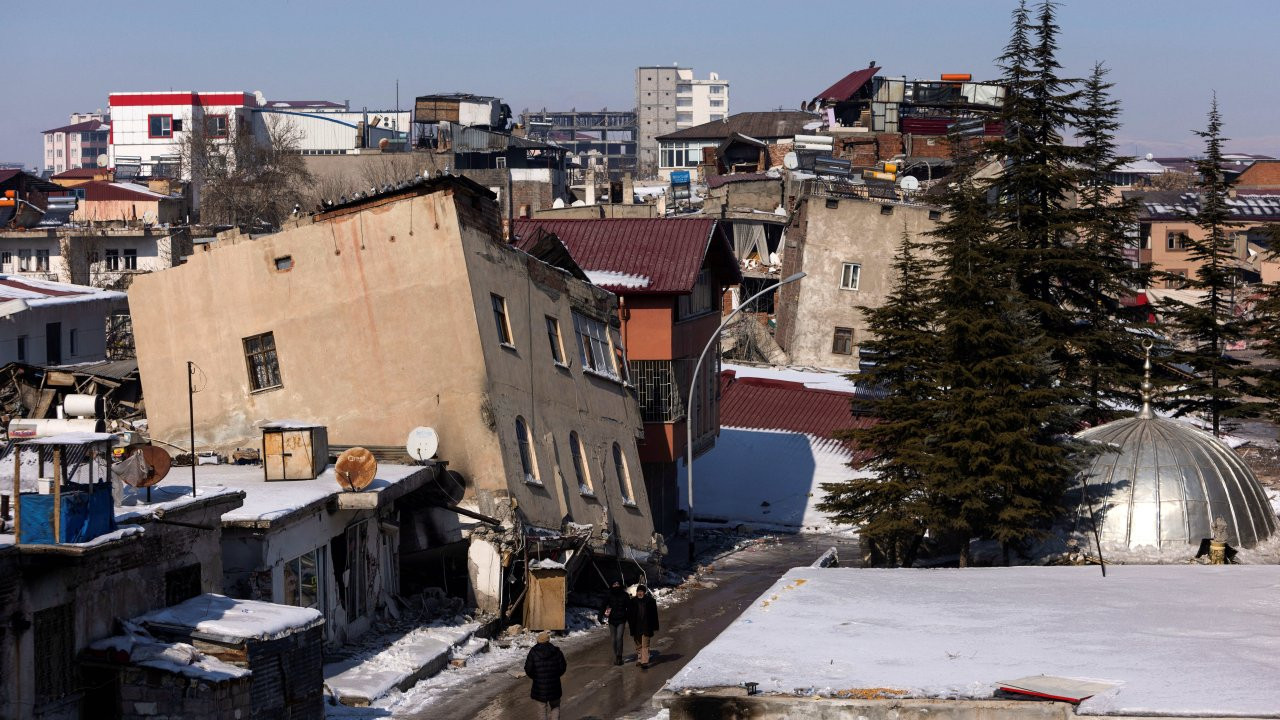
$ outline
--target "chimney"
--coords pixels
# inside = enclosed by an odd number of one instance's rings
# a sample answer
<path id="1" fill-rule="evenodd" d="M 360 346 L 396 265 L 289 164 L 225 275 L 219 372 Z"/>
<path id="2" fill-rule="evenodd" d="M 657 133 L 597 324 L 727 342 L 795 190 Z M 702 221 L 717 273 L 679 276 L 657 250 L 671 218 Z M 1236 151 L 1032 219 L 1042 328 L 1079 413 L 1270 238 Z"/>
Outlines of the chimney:
<path id="1" fill-rule="evenodd" d="M 589 166 L 586 171 L 585 180 L 585 202 L 587 206 L 596 205 L 595 171 L 594 166 Z"/>
<path id="2" fill-rule="evenodd" d="M 620 202 L 626 205 L 630 205 L 634 203 L 634 183 L 630 173 L 625 173 L 622 182 L 621 198 Z"/>

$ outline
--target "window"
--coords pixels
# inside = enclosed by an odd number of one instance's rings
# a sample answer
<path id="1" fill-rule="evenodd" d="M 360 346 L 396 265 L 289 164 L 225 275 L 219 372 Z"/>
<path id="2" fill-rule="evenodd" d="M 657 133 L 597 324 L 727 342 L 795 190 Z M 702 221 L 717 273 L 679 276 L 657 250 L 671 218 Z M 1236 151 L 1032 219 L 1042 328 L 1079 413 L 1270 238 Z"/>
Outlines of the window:
<path id="1" fill-rule="evenodd" d="M 56 157 L 60 158 L 63 157 L 63 149 L 60 148 L 56 150 Z"/>
<path id="2" fill-rule="evenodd" d="M 678 84 L 676 90 L 678 94 L 683 94 L 692 93 L 692 84 Z"/>
<path id="3" fill-rule="evenodd" d="M 615 442 L 612 447 L 614 462 L 620 490 L 622 494 L 624 503 L 632 505 L 635 504 L 629 471 L 625 457 L 619 444 Z"/>
<path id="4" fill-rule="evenodd" d="M 536 456 L 532 442 L 532 437 L 526 422 L 523 417 L 517 416 L 515 423 L 518 448 L 525 482 L 533 484 L 541 484 L 536 464 Z"/>
<path id="5" fill-rule="evenodd" d="M 718 85 L 714 85 L 709 87 L 710 94 L 717 95 L 723 94 L 724 86 Z"/>
<path id="6" fill-rule="evenodd" d="M 724 114 L 710 114 L 710 121 L 720 121 L 724 120 Z"/>
<path id="7" fill-rule="evenodd" d="M 710 107 L 716 108 L 720 108 L 724 107 L 724 101 L 721 99 L 712 99 L 709 101 Z"/>
<path id="8" fill-rule="evenodd" d="M 893 205 L 881 205 L 880 210 L 880 215 L 892 215 L 894 211 Z"/>
<path id="9" fill-rule="evenodd" d="M 677 107 L 687 108 L 692 106 L 692 98 L 686 97 L 678 97 L 676 104 Z"/>
<path id="10" fill-rule="evenodd" d="M 941 220 L 942 216 L 941 211 L 935 210 L 929 210 L 928 213 L 928 219 L 932 221 L 937 221 Z"/>
<path id="11" fill-rule="evenodd" d="M 19 272 L 28 272 L 32 270 L 32 251 L 29 249 L 18 249 L 19 265 Z"/>
<path id="12" fill-rule="evenodd" d="M 272 332 L 244 338 L 243 342 L 249 374 L 250 391 L 258 391 L 282 386 L 282 381 L 278 363 L 277 353 Z"/>
<path id="13" fill-rule="evenodd" d="M 172 138 L 174 129 L 172 115 L 148 115 L 148 138 Z"/>
<path id="14" fill-rule="evenodd" d="M 692 123 L 693 119 L 693 116 L 691 112 L 677 112 L 677 123 Z"/>
<path id="15" fill-rule="evenodd" d="M 175 605 L 201 594 L 201 566 L 199 562 L 166 572 L 164 581 L 166 606 Z"/>
<path id="16" fill-rule="evenodd" d="M 16 355 L 18 361 L 25 361 L 27 358 L 27 336 L 24 335 L 17 338 L 17 344 Z"/>
<path id="17" fill-rule="evenodd" d="M 699 274 L 692 292 L 688 295 L 679 297 L 677 305 L 677 321 L 711 312 L 718 308 L 719 289 L 713 280 L 710 271 L 703 269 Z"/>
<path id="18" fill-rule="evenodd" d="M 579 435 L 575 431 L 570 433 L 570 447 L 574 468 L 581 493 L 587 495 L 593 495 L 594 493 L 589 472 L 589 467 L 585 457 L 585 451 Z"/>
<path id="19" fill-rule="evenodd" d="M 495 294 L 491 294 L 491 302 L 497 331 L 500 343 L 506 346 L 513 346 L 512 339 L 512 335 L 507 315 L 505 300 L 504 298 Z"/>
<path id="20" fill-rule="evenodd" d="M 34 612 L 34 639 L 35 691 L 37 703 L 47 702 L 59 699 L 75 690 L 75 662 L 77 649 L 75 645 L 75 617 L 72 603 L 68 603 Z"/>
<path id="21" fill-rule="evenodd" d="M 637 390 L 637 397 L 643 421 L 671 423 L 679 420 L 685 416 L 685 401 L 682 394 L 685 387 L 680 381 L 681 375 L 679 371 L 689 361 L 651 360 L 630 362 L 630 376 Z"/>
<path id="22" fill-rule="evenodd" d="M 77 355 L 77 340 L 78 330 L 73 328 L 69 332 L 69 354 L 73 357 Z"/>
<path id="23" fill-rule="evenodd" d="M 840 287 L 847 290 L 859 290 L 860 269 L 860 265 L 855 263 L 843 263 Z"/>
<path id="24" fill-rule="evenodd" d="M 607 328 L 603 323 L 575 313 L 573 313 L 574 325 L 583 369 L 615 379 L 619 379 L 617 371 L 613 366 L 613 360 Z"/>
<path id="25" fill-rule="evenodd" d="M 275 258 L 274 263 L 276 271 L 283 272 L 290 270 L 293 266 L 293 261 L 291 256 L 288 255 Z"/>
<path id="26" fill-rule="evenodd" d="M 281 603 L 294 606 L 321 609 L 323 598 L 323 572 L 324 548 L 317 548 L 285 563 L 284 568 L 284 592 Z"/>
<path id="27" fill-rule="evenodd" d="M 49 249 L 37 249 L 35 252 L 35 270 L 42 272 L 49 272 Z"/>
<path id="28" fill-rule="evenodd" d="M 104 253 L 106 268 L 112 271 L 118 271 L 120 268 L 120 255 L 118 249 L 105 249 Z"/>
<path id="29" fill-rule="evenodd" d="M 557 319 L 551 316 L 546 316 L 546 322 L 552 359 L 558 365 L 566 366 L 565 356 L 560 328 Z"/>
<path id="30" fill-rule="evenodd" d="M 1166 245 L 1168 250 L 1182 250 L 1186 249 L 1189 243 L 1189 237 L 1185 231 L 1169 231 L 1166 236 Z"/>
<path id="31" fill-rule="evenodd" d="M 137 249 L 123 249 L 122 252 L 123 268 L 126 270 L 137 270 Z"/>
<path id="32" fill-rule="evenodd" d="M 12 251 L 0 251 L 0 266 L 3 266 L 4 272 L 10 272 L 13 261 Z"/>
<path id="33" fill-rule="evenodd" d="M 345 532 L 346 548 L 346 564 L 349 571 L 345 589 L 345 604 L 349 623 L 365 615 L 368 611 L 368 573 L 369 561 L 367 549 L 368 545 L 368 531 L 369 521 L 365 520 L 348 527 Z"/>
<path id="34" fill-rule="evenodd" d="M 851 328 L 835 327 L 832 349 L 832 354 L 848 355 L 852 355 L 853 351 L 853 331 Z"/>
<path id="35" fill-rule="evenodd" d="M 174 119 L 172 122 L 172 130 L 175 132 L 179 132 L 183 130 L 183 119 Z"/>
<path id="36" fill-rule="evenodd" d="M 229 134 L 229 127 L 227 115 L 209 115 L 205 117 L 205 131 L 207 136 L 211 138 L 227 138 Z"/>

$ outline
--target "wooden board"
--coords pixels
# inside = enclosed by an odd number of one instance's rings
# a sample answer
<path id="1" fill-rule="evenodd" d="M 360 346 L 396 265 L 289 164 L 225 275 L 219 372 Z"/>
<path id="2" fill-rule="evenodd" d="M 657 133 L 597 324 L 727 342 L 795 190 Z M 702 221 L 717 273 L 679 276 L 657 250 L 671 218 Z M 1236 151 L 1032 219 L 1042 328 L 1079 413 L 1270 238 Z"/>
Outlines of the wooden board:
<path id="1" fill-rule="evenodd" d="M 1101 692 L 1114 688 L 1120 684 L 1104 681 L 1042 675 L 1025 677 L 1010 681 L 998 683 L 1001 690 L 1010 693 L 1072 703 L 1078 703 Z"/>
<path id="2" fill-rule="evenodd" d="M 566 630 L 565 614 L 566 610 L 566 573 L 561 569 L 531 570 L 527 575 L 528 586 L 524 608 L 524 626 L 531 629 L 542 630 Z"/>

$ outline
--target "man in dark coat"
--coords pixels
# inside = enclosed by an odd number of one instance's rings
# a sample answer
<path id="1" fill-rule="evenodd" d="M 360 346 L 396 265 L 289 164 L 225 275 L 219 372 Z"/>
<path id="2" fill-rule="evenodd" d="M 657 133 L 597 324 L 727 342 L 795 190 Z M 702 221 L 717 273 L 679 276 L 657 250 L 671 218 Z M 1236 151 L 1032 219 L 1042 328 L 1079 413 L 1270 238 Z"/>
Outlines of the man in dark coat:
<path id="1" fill-rule="evenodd" d="M 650 662 L 650 641 L 653 635 L 659 628 L 658 614 L 656 602 L 646 586 L 642 584 L 637 586 L 635 598 L 631 602 L 628 615 L 628 620 L 632 636 L 637 648 L 637 663 L 642 669 L 646 669 Z"/>
<path id="2" fill-rule="evenodd" d="M 612 584 L 609 594 L 600 612 L 599 617 L 600 622 L 608 621 L 612 639 L 615 658 L 615 665 L 622 665 L 622 659 L 625 627 L 628 619 L 630 600 L 620 581 L 615 580 Z"/>
<path id="3" fill-rule="evenodd" d="M 528 653 L 525 664 L 525 673 L 532 681 L 531 698 L 543 706 L 543 720 L 559 720 L 560 714 L 559 710 L 562 691 L 560 678 L 566 672 L 567 666 L 565 658 L 561 650 L 550 642 L 550 632 L 544 631 L 537 636 L 537 643 Z"/>

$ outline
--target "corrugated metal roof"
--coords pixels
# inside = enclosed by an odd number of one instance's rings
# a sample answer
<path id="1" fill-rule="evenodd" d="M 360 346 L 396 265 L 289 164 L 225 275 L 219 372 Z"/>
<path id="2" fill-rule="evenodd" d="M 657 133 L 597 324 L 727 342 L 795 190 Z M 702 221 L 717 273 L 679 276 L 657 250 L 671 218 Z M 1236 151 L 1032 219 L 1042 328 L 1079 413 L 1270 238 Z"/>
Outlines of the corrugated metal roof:
<path id="1" fill-rule="evenodd" d="M 103 121 L 95 120 L 88 120 L 73 124 L 43 131 L 42 134 L 46 134 L 60 132 L 68 133 L 77 132 L 86 132 L 105 131 L 109 129 L 109 125 Z"/>
<path id="2" fill-rule="evenodd" d="M 880 71 L 881 67 L 871 66 L 850 73 L 840 80 L 814 97 L 814 100 L 828 100 L 838 102 L 846 101 Z"/>
<path id="3" fill-rule="evenodd" d="M 63 371 L 88 376 L 100 377 L 115 380 L 125 380 L 136 374 L 138 370 L 138 364 L 136 359 L 124 359 L 66 365 L 46 366 L 40 366 L 46 369 Z"/>
<path id="4" fill-rule="evenodd" d="M 142 186 L 129 184 L 113 183 L 102 181 L 91 181 L 76 187 L 84 191 L 85 201 L 127 201 L 152 202 L 174 198 L 174 196 L 169 196 L 156 193 Z"/>
<path id="5" fill-rule="evenodd" d="M 869 427 L 877 421 L 865 415 L 854 415 L 851 409 L 855 394 L 830 390 L 808 388 L 800 382 L 750 377 L 738 378 L 732 369 L 721 372 L 720 422 L 722 427 L 788 431 L 802 433 L 825 439 L 834 439 L 837 431 Z M 855 459 L 865 459 L 862 454 L 855 452 Z M 850 442 L 842 441 L 850 449 L 855 450 Z"/>
<path id="6" fill-rule="evenodd" d="M 816 114 L 798 111 L 768 111 L 764 112 L 744 112 L 731 115 L 723 120 L 715 121 L 684 129 L 658 137 L 658 141 L 667 140 L 723 140 L 736 132 L 756 139 L 772 139 L 787 138 L 804 132 L 804 125 L 819 119 Z"/>
<path id="7" fill-rule="evenodd" d="M 92 178 L 110 173 L 110 169 L 94 167 L 82 167 L 80 168 L 73 168 L 51 176 L 51 179 L 75 179 Z"/>
<path id="8" fill-rule="evenodd" d="M 617 278 L 596 276 L 595 284 L 618 294 L 682 294 L 691 292 L 706 258 L 723 270 L 722 278 L 730 284 L 740 281 L 740 272 L 727 241 L 714 218 L 605 218 L 607 219 L 516 220 L 514 245 L 528 252 L 538 228 L 557 236 L 569 251 L 575 261 L 587 274 L 608 273 Z"/>

